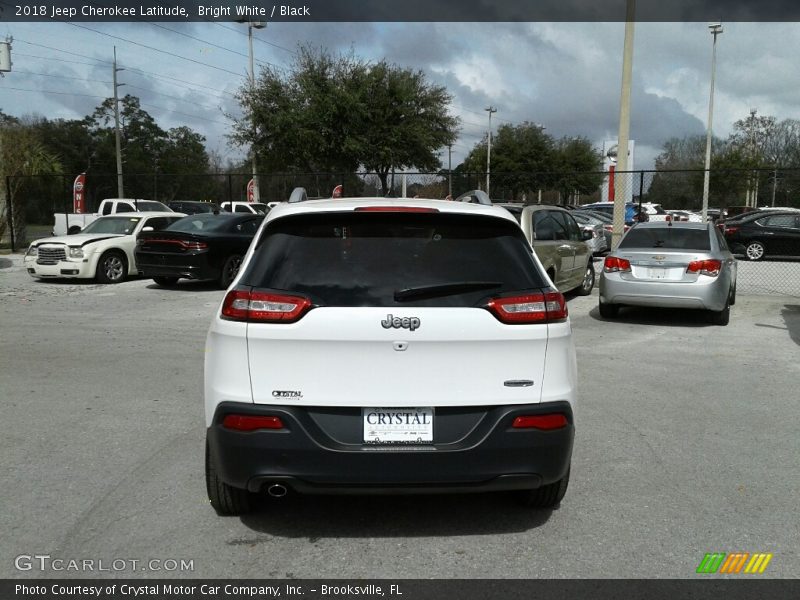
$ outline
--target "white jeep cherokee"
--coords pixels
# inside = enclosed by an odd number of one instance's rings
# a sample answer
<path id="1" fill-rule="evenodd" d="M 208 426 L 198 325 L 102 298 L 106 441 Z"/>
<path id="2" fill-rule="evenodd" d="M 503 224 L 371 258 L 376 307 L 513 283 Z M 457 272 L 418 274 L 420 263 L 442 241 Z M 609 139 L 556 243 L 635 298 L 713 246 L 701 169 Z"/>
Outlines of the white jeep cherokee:
<path id="1" fill-rule="evenodd" d="M 565 298 L 555 290 L 513 216 L 477 191 L 464 201 L 370 198 L 305 201 L 304 191 L 297 189 L 289 202 L 274 208 L 265 219 L 209 329 L 205 354 L 206 480 L 210 502 L 220 515 L 247 512 L 254 494 L 284 495 L 290 490 L 310 494 L 516 491 L 523 503 L 542 508 L 558 504 L 568 485 L 574 433 L 573 409 L 576 399 L 576 362 Z"/>

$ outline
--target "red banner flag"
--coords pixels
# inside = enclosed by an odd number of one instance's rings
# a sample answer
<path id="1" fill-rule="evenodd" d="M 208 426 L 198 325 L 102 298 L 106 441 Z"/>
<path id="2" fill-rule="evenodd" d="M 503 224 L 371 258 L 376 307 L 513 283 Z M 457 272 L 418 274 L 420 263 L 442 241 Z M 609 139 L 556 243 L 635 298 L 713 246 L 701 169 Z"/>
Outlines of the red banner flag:
<path id="1" fill-rule="evenodd" d="M 251 203 L 255 201 L 255 183 L 254 179 L 250 179 L 247 185 L 247 202 Z"/>
<path id="2" fill-rule="evenodd" d="M 333 190 L 332 194 L 332 198 L 342 198 L 343 191 L 343 187 L 341 184 L 336 186 Z"/>
<path id="3" fill-rule="evenodd" d="M 81 214 L 85 212 L 86 203 L 85 200 L 85 179 L 86 175 L 85 172 L 78 175 L 74 181 L 73 188 L 73 211 L 77 214 Z"/>

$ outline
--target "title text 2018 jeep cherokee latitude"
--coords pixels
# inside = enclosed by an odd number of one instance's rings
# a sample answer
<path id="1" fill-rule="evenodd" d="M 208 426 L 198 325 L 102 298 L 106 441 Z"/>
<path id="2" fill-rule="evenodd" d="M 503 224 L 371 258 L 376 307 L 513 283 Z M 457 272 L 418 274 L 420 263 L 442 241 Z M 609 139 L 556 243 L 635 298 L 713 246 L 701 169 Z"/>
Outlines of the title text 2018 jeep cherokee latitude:
<path id="1" fill-rule="evenodd" d="M 573 408 L 576 398 L 576 356 L 564 297 L 554 289 L 512 215 L 499 207 L 439 200 L 370 198 L 302 201 L 283 204 L 269 213 L 209 329 L 205 358 L 206 480 L 210 502 L 220 515 L 246 512 L 254 493 L 393 493 L 515 490 L 526 505 L 542 507 L 557 505 L 567 489 L 574 433 Z"/>

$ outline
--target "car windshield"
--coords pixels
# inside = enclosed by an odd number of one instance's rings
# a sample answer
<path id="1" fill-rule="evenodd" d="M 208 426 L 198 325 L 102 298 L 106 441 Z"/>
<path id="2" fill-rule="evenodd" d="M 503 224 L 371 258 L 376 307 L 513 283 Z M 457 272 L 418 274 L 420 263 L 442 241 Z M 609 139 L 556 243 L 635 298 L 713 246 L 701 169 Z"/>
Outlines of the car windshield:
<path id="1" fill-rule="evenodd" d="M 133 217 L 111 216 L 109 217 L 102 217 L 97 219 L 93 222 L 83 229 L 81 233 L 98 234 L 113 234 L 128 235 L 132 233 L 141 219 L 140 217 Z"/>
<path id="2" fill-rule="evenodd" d="M 315 304 L 326 306 L 474 306 L 488 295 L 514 291 L 541 289 L 545 284 L 536 266 L 522 231 L 516 223 L 506 219 L 435 213 L 392 213 L 350 212 L 299 215 L 282 218 L 269 223 L 257 244 L 254 258 L 242 279 L 243 284 L 267 289 L 288 291 L 308 295 Z"/>
<path id="3" fill-rule="evenodd" d="M 203 232 L 214 231 L 221 231 L 227 228 L 233 219 L 230 216 L 216 215 L 212 213 L 202 213 L 185 217 L 179 219 L 166 228 L 165 231 L 194 232 L 205 231 Z"/>
<path id="4" fill-rule="evenodd" d="M 623 249 L 642 248 L 657 248 L 683 250 L 710 251 L 710 239 L 709 232 L 705 229 L 674 227 L 635 227 L 628 231 L 618 246 Z"/>

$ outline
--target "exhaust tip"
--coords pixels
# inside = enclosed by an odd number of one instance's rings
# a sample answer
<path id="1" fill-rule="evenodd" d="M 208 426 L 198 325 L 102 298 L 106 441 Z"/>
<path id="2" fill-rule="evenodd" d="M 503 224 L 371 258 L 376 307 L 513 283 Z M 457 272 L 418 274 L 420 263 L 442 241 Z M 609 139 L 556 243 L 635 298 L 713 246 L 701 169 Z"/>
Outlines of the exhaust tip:
<path id="1" fill-rule="evenodd" d="M 267 491 L 270 496 L 278 498 L 282 497 L 286 495 L 288 491 L 284 485 L 280 484 L 272 484 Z"/>

